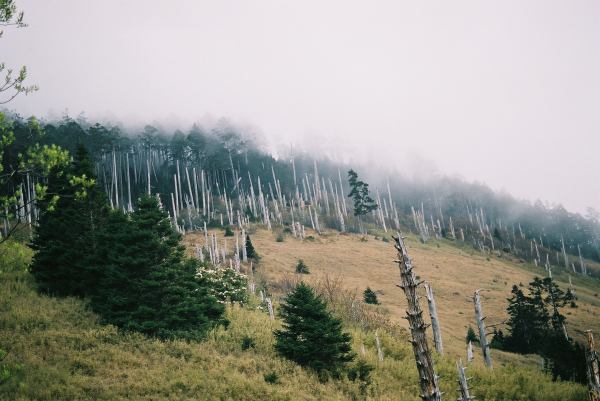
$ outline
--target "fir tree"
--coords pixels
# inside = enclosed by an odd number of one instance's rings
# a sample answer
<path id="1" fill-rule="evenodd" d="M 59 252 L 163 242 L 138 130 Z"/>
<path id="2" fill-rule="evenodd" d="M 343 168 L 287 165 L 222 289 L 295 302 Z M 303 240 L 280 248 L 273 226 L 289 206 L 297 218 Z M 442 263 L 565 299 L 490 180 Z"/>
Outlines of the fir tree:
<path id="1" fill-rule="evenodd" d="M 247 233 L 246 238 L 246 247 L 247 257 L 250 258 L 256 259 L 259 257 L 258 256 L 252 243 L 249 235 Z"/>
<path id="2" fill-rule="evenodd" d="M 504 337 L 501 345 L 503 349 L 524 354 L 533 353 L 538 353 L 544 357 L 547 371 L 552 374 L 554 379 L 572 380 L 585 382 L 585 371 L 581 369 L 585 364 L 585 358 L 582 346 L 566 338 L 563 329 L 566 319 L 560 312 L 560 308 L 573 301 L 573 295 L 569 292 L 565 293 L 549 278 L 540 279 L 536 277 L 529 284 L 527 295 L 518 286 L 513 286 L 512 293 L 507 310 L 510 317 L 507 323 L 510 333 Z"/>
<path id="3" fill-rule="evenodd" d="M 98 290 L 92 301 L 92 306 L 107 322 L 128 330 L 136 331 L 161 338 L 176 338 L 201 339 L 206 331 L 220 321 L 224 308 L 209 292 L 206 284 L 197 277 L 198 262 L 184 257 L 184 249 L 180 242 L 180 236 L 172 227 L 168 216 L 155 197 L 145 196 L 139 200 L 135 211 L 130 217 L 119 211 L 112 212 L 103 237 L 102 259 L 105 263 L 103 276 L 98 285 Z"/>
<path id="4" fill-rule="evenodd" d="M 31 271 L 37 282 L 40 291 L 61 296 L 83 296 L 89 294 L 93 288 L 97 273 L 97 258 L 98 234 L 107 212 L 107 206 L 104 194 L 96 183 L 93 171 L 93 167 L 86 150 L 83 146 L 79 146 L 74 159 L 66 171 L 52 170 L 49 180 L 49 185 L 45 199 L 39 203 L 41 213 L 31 246 L 36 252 L 31 265 Z"/>
<path id="5" fill-rule="evenodd" d="M 364 302 L 368 304 L 379 304 L 376 293 L 368 287 L 364 290 L 363 297 L 364 295 Z"/>
<path id="6" fill-rule="evenodd" d="M 541 308 L 535 298 L 530 297 L 525 294 L 522 289 L 514 285 L 511 292 L 513 295 L 508 300 L 509 304 L 507 310 L 510 317 L 507 323 L 509 330 L 509 334 L 504 340 L 505 349 L 509 351 L 521 353 L 534 353 L 539 351 L 543 338 L 548 329 L 548 316 L 545 309 Z"/>
<path id="7" fill-rule="evenodd" d="M 537 309 L 542 313 L 550 316 L 550 322 L 555 331 L 562 331 L 562 326 L 566 320 L 565 316 L 560 313 L 560 309 L 572 301 L 574 300 L 571 292 L 566 293 L 559 288 L 552 278 L 548 277 L 541 279 L 535 276 L 534 280 L 529 285 L 529 290 L 533 297 Z"/>
<path id="8" fill-rule="evenodd" d="M 378 208 L 378 206 L 369 194 L 369 184 L 359 180 L 356 172 L 352 169 L 348 171 L 349 183 L 351 190 L 348 196 L 349 197 L 353 198 L 354 204 L 354 216 L 362 216 Z"/>
<path id="9" fill-rule="evenodd" d="M 280 308 L 280 314 L 284 321 L 284 329 L 275 331 L 276 342 L 275 347 L 278 354 L 301 365 L 313 369 L 323 377 L 327 377 L 327 373 L 337 376 L 345 363 L 353 360 L 354 356 L 351 350 L 351 336 L 347 333 L 342 332 L 341 321 L 331 316 L 326 309 L 326 304 L 320 297 L 316 296 L 312 288 L 301 282 L 285 299 Z"/>
<path id="10" fill-rule="evenodd" d="M 233 230 L 232 230 L 230 226 L 226 226 L 224 236 L 227 237 L 233 237 L 235 234 Z"/>
<path id="11" fill-rule="evenodd" d="M 505 349 L 505 338 L 504 334 L 502 330 L 496 330 L 494 327 L 492 339 L 490 343 L 490 347 L 492 348 L 499 349 Z"/>
<path id="12" fill-rule="evenodd" d="M 299 259 L 297 264 L 296 267 L 296 273 L 305 274 L 309 274 L 310 272 L 308 267 L 304 262 L 302 259 Z"/>
<path id="13" fill-rule="evenodd" d="M 478 343 L 479 342 L 479 338 L 477 336 L 475 332 L 471 326 L 469 326 L 467 330 L 466 341 L 467 345 L 470 342 L 474 343 Z"/>

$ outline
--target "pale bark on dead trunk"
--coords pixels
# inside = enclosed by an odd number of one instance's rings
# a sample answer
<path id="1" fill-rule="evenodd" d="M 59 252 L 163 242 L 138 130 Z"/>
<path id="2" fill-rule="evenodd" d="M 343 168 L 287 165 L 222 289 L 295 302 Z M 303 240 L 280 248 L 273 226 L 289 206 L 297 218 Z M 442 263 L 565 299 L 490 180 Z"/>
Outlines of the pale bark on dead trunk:
<path id="1" fill-rule="evenodd" d="M 399 266 L 401 283 L 399 287 L 403 289 L 408 302 L 408 307 L 406 311 L 407 318 L 412 337 L 411 342 L 413 349 L 419 376 L 419 382 L 421 390 L 421 398 L 426 401 L 441 401 L 441 394 L 438 384 L 438 377 L 435 372 L 431 353 L 426 336 L 426 325 L 423 320 L 423 312 L 420 306 L 417 291 L 418 284 L 415 275 L 413 271 L 412 262 L 408 255 L 403 239 L 399 233 L 395 239 L 395 247 L 398 253 L 398 258 L 397 262 Z"/>
<path id="2" fill-rule="evenodd" d="M 432 289 L 429 283 L 425 282 L 424 285 L 426 291 L 426 295 L 428 302 L 429 311 L 431 319 L 431 324 L 433 333 L 434 343 L 436 350 L 440 355 L 443 354 L 443 346 L 440 327 L 435 300 Z"/>
<path id="3" fill-rule="evenodd" d="M 379 361 L 383 361 L 384 357 L 384 354 L 382 348 L 380 339 L 378 335 L 378 331 L 376 331 L 375 336 L 376 344 L 378 359 Z"/>
<path id="4" fill-rule="evenodd" d="M 481 346 L 485 364 L 487 367 L 492 368 L 492 363 L 489 346 L 486 335 L 487 335 L 484 321 L 485 317 L 482 316 L 482 312 L 480 294 L 480 290 L 476 290 L 474 294 L 475 315 L 477 323 L 479 330 L 480 344 Z"/>
<path id="5" fill-rule="evenodd" d="M 591 330 L 587 330 L 586 332 L 588 336 L 588 347 L 586 350 L 586 356 L 588 385 L 589 397 L 590 401 L 600 401 L 600 374 L 599 359 L 597 354 L 595 350 L 594 340 L 593 335 Z"/>
<path id="6" fill-rule="evenodd" d="M 469 387 L 468 382 L 469 378 L 466 377 L 465 373 L 466 367 L 463 366 L 461 358 L 456 365 L 457 366 L 458 378 L 459 389 L 458 390 L 459 396 L 457 401 L 471 401 L 476 397 L 471 396 Z"/>

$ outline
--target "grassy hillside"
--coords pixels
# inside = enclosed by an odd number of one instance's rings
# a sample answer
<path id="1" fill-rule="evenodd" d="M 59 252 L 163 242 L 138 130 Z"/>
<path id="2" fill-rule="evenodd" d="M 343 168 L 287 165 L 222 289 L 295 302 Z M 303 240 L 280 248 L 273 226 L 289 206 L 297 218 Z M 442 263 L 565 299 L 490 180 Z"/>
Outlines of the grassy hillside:
<path id="1" fill-rule="evenodd" d="M 37 295 L 31 276 L 25 270 L 30 253 L 23 247 L 12 243 L 0 256 L 0 290 L 3 295 L 0 301 L 0 347 L 8 353 L 1 364 L 12 373 L 0 386 L 0 400 L 341 400 L 362 399 L 357 384 L 345 379 L 321 383 L 315 375 L 277 357 L 272 348 L 272 330 L 280 325 L 278 321 L 271 321 L 255 300 L 245 308 L 228 307 L 229 327 L 213 331 L 204 342 L 159 341 L 135 334 L 122 333 L 113 327 L 99 325 L 97 317 L 88 311 L 84 301 L 70 298 L 58 299 Z M 391 244 L 369 238 L 365 244 L 358 237 L 333 235 L 318 240 L 301 242 L 287 238 L 283 243 L 275 242 L 273 234 L 260 230 L 252 238 L 262 259 L 259 269 L 273 282 L 273 290 L 282 282 L 286 271 L 292 271 L 295 258 L 303 257 L 313 272 L 309 277 L 315 279 L 327 272 L 343 274 L 347 286 L 362 288 L 367 285 L 385 291 L 381 298 L 385 306 L 373 311 L 388 309 L 390 318 L 395 319 L 403 305 L 402 293 L 394 286 L 397 276 Z M 365 345 L 364 359 L 376 366 L 367 396 L 371 400 L 418 400 L 416 371 L 406 332 L 392 324 L 382 324 L 380 332 L 386 357 L 382 363 L 377 361 L 373 332 L 347 322 L 346 329 L 352 333 L 355 351 Z M 482 400 L 584 400 L 587 392 L 583 386 L 570 383 L 553 383 L 534 366 L 498 366 L 492 371 L 484 370 L 477 361 L 469 368 L 476 396 Z M 439 249 L 434 244 L 431 252 L 411 241 L 410 245 L 419 273 L 434 283 L 440 300 L 448 298 L 462 287 L 443 288 L 444 273 L 453 279 L 460 275 L 460 269 L 441 263 L 445 259 L 457 258 L 465 263 L 467 274 L 459 283 L 466 287 L 478 269 L 492 268 L 500 275 L 531 275 L 525 271 L 517 270 L 504 262 L 473 258 L 461 251 L 442 244 Z M 454 302 L 461 307 L 453 313 L 451 307 L 443 306 L 443 325 L 448 344 L 458 351 L 470 310 L 466 296 L 459 295 Z M 446 399 L 454 399 L 455 383 L 454 358 L 437 358 L 437 367 Z M 485 288 L 496 277 L 481 273 L 481 280 L 472 283 Z M 255 348 L 242 351 L 242 340 L 247 335 L 254 340 Z M 273 372 L 279 376 L 278 383 L 267 383 L 263 376 Z M 484 308 L 494 311 L 492 296 L 487 296 Z M 452 327 L 460 328 L 461 333 L 452 333 Z M 193 235 L 186 239 L 194 243 Z"/>
<path id="2" fill-rule="evenodd" d="M 513 284 L 530 282 L 535 275 L 545 277 L 545 270 L 510 258 L 488 257 L 468 246 L 460 247 L 449 241 L 432 241 L 422 245 L 415 237 L 409 235 L 406 242 L 415 267 L 415 273 L 433 286 L 440 318 L 445 350 L 456 357 L 465 355 L 465 337 L 468 325 L 475 325 L 472 297 L 475 289 L 482 289 L 482 302 L 487 325 L 500 323 L 507 318 L 506 311 L 507 299 Z M 362 291 L 368 286 L 379 292 L 378 297 L 382 305 L 389 313 L 390 318 L 407 328 L 406 320 L 401 319 L 406 308 L 406 300 L 403 293 L 396 285 L 399 281 L 398 267 L 393 261 L 396 256 L 392 243 L 383 241 L 381 232 L 378 237 L 343 234 L 333 232 L 302 241 L 288 235 L 283 243 L 275 241 L 277 234 L 266 230 L 257 230 L 252 236 L 253 243 L 261 258 L 258 271 L 274 289 L 293 279 L 294 268 L 298 259 L 303 259 L 310 268 L 311 274 L 302 278 L 316 283 L 327 276 L 341 281 L 344 287 L 355 291 L 362 300 Z M 590 329 L 600 334 L 600 281 L 572 276 L 578 299 L 578 308 L 566 307 L 563 311 L 567 318 L 567 327 L 569 334 L 579 340 L 584 341 L 584 330 Z M 555 273 L 553 277 L 562 288 L 568 288 L 568 275 Z M 492 351 L 499 359 L 506 358 L 512 361 L 525 359 L 516 355 Z M 185 240 L 190 244 L 195 242 L 203 243 L 204 239 L 195 234 L 189 234 Z M 528 358 L 539 364 L 540 358 Z"/>

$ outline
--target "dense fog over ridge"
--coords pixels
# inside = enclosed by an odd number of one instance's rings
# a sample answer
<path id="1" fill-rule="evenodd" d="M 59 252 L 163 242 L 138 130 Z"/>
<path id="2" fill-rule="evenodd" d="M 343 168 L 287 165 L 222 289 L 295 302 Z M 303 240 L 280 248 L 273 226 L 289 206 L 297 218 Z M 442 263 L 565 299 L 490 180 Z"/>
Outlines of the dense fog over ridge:
<path id="1" fill-rule="evenodd" d="M 52 2 L 22 1 L 18 5 L 26 11 L 27 29 L 6 29 L 1 47 L 7 65 L 28 65 L 30 82 L 38 84 L 41 91 L 15 99 L 9 106 L 23 115 L 60 116 L 66 108 L 73 117 L 84 111 L 88 118 L 137 124 L 161 121 L 166 129 L 189 129 L 193 122 L 211 116 L 225 116 L 257 133 L 264 146 L 279 156 L 285 148 L 313 150 L 377 171 L 422 172 L 464 177 L 468 181 L 476 180 L 520 198 L 545 201 L 584 214 L 588 205 L 600 210 L 600 182 L 594 162 L 598 157 L 600 117 L 596 110 L 600 100 L 600 56 L 598 51 L 600 4 L 587 2 L 508 1 L 493 5 L 466 2 L 419 4 L 383 2 L 372 8 L 356 2 L 305 2 L 284 5 L 274 1 L 217 3 L 178 1 L 162 4 L 138 1 L 90 3 L 67 0 Z"/>

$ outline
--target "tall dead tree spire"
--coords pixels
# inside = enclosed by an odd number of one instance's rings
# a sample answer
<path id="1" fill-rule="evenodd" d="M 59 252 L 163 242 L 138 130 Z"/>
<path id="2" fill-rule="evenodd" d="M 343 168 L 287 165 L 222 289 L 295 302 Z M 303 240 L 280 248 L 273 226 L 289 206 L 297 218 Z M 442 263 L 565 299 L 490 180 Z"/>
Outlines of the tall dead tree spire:
<path id="1" fill-rule="evenodd" d="M 470 389 L 468 383 L 469 378 L 467 378 L 465 373 L 466 367 L 463 366 L 462 359 L 458 359 L 460 360 L 456 363 L 457 368 L 459 389 L 458 388 L 459 396 L 457 401 L 472 401 L 475 397 L 470 395 Z"/>
<path id="2" fill-rule="evenodd" d="M 423 312 L 420 306 L 417 291 L 418 283 L 414 274 L 411 260 L 407 252 L 402 236 L 399 234 L 394 238 L 395 242 L 395 247 L 398 253 L 398 258 L 397 262 L 399 267 L 401 283 L 399 286 L 404 292 L 407 298 L 408 306 L 406 313 L 412 338 L 411 342 L 413 349 L 420 380 L 421 398 L 426 401 L 441 401 L 441 394 L 438 384 L 438 377 L 435 372 L 431 352 L 428 345 L 426 335 L 426 328 L 427 326 L 423 320 Z"/>
<path id="3" fill-rule="evenodd" d="M 475 315 L 477 323 L 479 330 L 480 344 L 482 349 L 485 365 L 490 368 L 492 368 L 492 363 L 489 344 L 488 345 L 486 334 L 487 336 L 484 320 L 485 318 L 482 313 L 480 294 L 480 290 L 479 289 L 475 291 L 473 299 L 475 308 Z"/>
<path id="4" fill-rule="evenodd" d="M 587 330 L 586 332 L 588 336 L 588 347 L 586 350 L 586 357 L 588 385 L 589 397 L 590 401 L 600 401 L 600 374 L 599 359 L 595 349 L 593 334 L 591 330 Z"/>
<path id="5" fill-rule="evenodd" d="M 425 282 L 424 285 L 426 291 L 426 295 L 428 302 L 429 311 L 431 319 L 431 323 L 433 334 L 435 349 L 439 354 L 443 354 L 443 347 L 440 327 L 435 300 L 433 293 L 433 290 L 429 283 Z"/>

